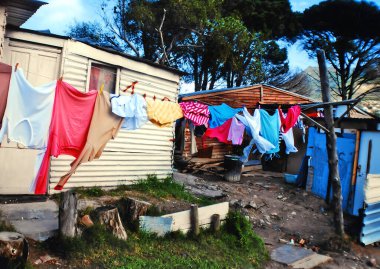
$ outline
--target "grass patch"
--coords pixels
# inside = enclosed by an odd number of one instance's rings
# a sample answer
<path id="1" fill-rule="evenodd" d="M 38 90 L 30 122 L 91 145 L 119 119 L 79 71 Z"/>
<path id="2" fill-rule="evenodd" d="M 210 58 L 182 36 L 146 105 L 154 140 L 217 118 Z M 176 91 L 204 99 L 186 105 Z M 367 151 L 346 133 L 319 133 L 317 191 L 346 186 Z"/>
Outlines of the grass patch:
<path id="1" fill-rule="evenodd" d="M 260 268 L 268 258 L 263 242 L 258 236 L 254 234 L 248 221 L 238 215 L 240 213 L 234 213 L 229 215 L 221 231 L 217 235 L 205 230 L 196 238 L 188 237 L 179 233 L 175 233 L 159 238 L 154 235 L 143 233 L 128 233 L 128 241 L 123 241 L 116 238 L 101 226 L 97 225 L 84 231 L 82 238 L 67 239 L 56 241 L 51 241 L 48 247 L 60 252 L 72 266 L 76 266 L 100 268 L 131 268 L 135 269 L 144 268 L 247 268 Z"/>
<path id="2" fill-rule="evenodd" d="M 121 185 L 114 189 L 108 191 L 104 190 L 99 187 L 85 188 L 78 188 L 74 190 L 82 196 L 87 197 L 99 197 L 104 195 L 117 196 L 123 196 L 125 193 L 125 191 L 137 191 L 148 195 L 157 198 L 174 198 L 180 200 L 186 201 L 191 203 L 195 203 L 202 206 L 214 204 L 215 203 L 213 200 L 206 197 L 197 197 L 188 192 L 185 188 L 185 186 L 174 181 L 172 177 L 169 176 L 163 179 L 158 179 L 156 175 L 148 175 L 146 179 L 139 180 L 130 185 Z"/>

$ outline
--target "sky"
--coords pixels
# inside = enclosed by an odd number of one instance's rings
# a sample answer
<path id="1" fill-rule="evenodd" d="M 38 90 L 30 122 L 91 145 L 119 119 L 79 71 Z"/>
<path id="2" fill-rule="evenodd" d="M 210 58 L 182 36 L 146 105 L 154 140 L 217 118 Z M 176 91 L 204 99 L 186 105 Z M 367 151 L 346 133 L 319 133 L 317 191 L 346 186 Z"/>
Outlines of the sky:
<path id="1" fill-rule="evenodd" d="M 100 20 L 99 9 L 103 0 L 43 0 L 49 4 L 43 6 L 25 23 L 21 26 L 24 28 L 36 30 L 44 30 L 48 29 L 55 34 L 65 35 L 68 27 L 76 22 Z M 309 66 L 317 66 L 317 63 L 315 59 L 310 59 L 305 51 L 301 47 L 299 42 L 296 42 L 295 44 L 288 46 L 288 52 L 289 64 L 291 69 L 305 69 Z M 318 4 L 322 0 L 290 0 L 292 10 L 301 12 L 313 5 Z M 380 0 L 374 0 L 372 1 L 380 6 Z"/>

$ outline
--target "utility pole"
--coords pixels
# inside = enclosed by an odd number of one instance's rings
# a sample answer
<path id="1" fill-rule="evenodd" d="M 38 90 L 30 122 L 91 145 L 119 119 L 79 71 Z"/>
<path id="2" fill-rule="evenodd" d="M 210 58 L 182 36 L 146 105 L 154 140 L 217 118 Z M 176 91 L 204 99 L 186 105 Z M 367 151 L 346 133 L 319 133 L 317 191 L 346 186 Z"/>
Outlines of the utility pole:
<path id="1" fill-rule="evenodd" d="M 332 192 L 333 194 L 331 206 L 333 211 L 334 217 L 335 232 L 342 240 L 344 237 L 344 225 L 342 205 L 342 196 L 341 183 L 339 175 L 338 164 L 338 160 L 336 144 L 336 135 L 334 129 L 334 123 L 332 109 L 332 105 L 324 105 L 324 117 L 327 128 L 329 132 L 326 132 L 326 142 L 328 158 L 329 174 L 328 182 L 332 187 Z M 317 56 L 321 83 L 322 99 L 323 102 L 331 102 L 331 93 L 330 89 L 327 69 L 326 65 L 325 52 L 322 50 L 317 50 Z M 328 198 L 331 192 L 328 189 L 327 196 Z"/>

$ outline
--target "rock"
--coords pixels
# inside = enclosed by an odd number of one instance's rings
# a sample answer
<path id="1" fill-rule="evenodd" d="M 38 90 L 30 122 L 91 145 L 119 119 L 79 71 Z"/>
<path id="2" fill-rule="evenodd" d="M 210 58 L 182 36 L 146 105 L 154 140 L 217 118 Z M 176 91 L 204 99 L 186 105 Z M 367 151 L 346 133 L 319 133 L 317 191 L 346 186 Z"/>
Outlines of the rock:
<path id="1" fill-rule="evenodd" d="M 298 214 L 294 211 L 290 213 L 292 214 L 290 215 L 292 215 L 294 216 Z"/>
<path id="2" fill-rule="evenodd" d="M 85 215 L 81 218 L 80 223 L 87 228 L 92 227 L 94 224 L 89 215 Z"/>
<path id="3" fill-rule="evenodd" d="M 257 204 L 253 201 L 250 201 L 249 203 L 245 205 L 245 208 L 249 208 L 258 209 L 258 208 Z"/>
<path id="4" fill-rule="evenodd" d="M 371 267 L 377 267 L 377 263 L 375 258 L 370 258 L 372 259 L 367 260 L 367 265 Z"/>
<path id="5" fill-rule="evenodd" d="M 278 194 L 277 199 L 282 199 L 283 197 L 283 195 L 279 195 Z"/>

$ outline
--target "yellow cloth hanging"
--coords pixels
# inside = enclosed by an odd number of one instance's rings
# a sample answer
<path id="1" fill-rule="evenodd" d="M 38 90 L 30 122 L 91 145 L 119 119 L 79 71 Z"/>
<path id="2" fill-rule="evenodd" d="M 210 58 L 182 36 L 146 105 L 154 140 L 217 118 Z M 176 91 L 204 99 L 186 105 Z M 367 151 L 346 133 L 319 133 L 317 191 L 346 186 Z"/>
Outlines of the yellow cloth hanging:
<path id="1" fill-rule="evenodd" d="M 154 124 L 160 127 L 170 127 L 172 126 L 174 121 L 178 119 L 183 117 L 183 113 L 181 108 L 178 103 L 168 101 L 152 100 L 147 100 L 147 114 L 150 121 Z"/>

